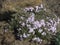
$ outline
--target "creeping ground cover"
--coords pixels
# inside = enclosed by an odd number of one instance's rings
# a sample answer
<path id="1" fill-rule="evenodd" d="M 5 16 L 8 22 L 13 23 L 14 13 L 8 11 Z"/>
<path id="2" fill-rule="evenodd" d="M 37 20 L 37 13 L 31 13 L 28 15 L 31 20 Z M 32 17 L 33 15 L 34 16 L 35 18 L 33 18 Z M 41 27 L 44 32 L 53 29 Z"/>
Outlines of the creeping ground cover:
<path id="1" fill-rule="evenodd" d="M 23 10 L 22 8 L 16 13 L 12 15 L 11 21 L 9 21 L 11 31 L 12 30 L 14 30 L 14 34 L 16 39 L 21 41 L 24 40 L 29 40 L 31 42 L 36 42 L 40 44 L 44 43 L 42 42 L 49 43 L 50 45 L 51 42 L 50 41 L 53 37 L 54 36 L 55 36 L 58 31 L 57 28 L 58 23 L 59 25 L 60 20 L 54 13 L 48 12 L 46 8 L 43 8 L 45 7 L 41 4 L 40 6 L 30 7 L 25 7 Z"/>
<path id="2" fill-rule="evenodd" d="M 15 9 L 15 11 L 9 11 L 11 10 L 6 11 L 1 10 L 4 12 L 0 14 L 0 45 L 60 45 L 60 18 L 52 11 L 44 6 L 45 5 L 41 3 L 40 5 L 36 6 L 29 6 L 22 8 L 18 6 L 15 6 L 17 7 L 10 9 L 13 10 L 11 9 Z"/>

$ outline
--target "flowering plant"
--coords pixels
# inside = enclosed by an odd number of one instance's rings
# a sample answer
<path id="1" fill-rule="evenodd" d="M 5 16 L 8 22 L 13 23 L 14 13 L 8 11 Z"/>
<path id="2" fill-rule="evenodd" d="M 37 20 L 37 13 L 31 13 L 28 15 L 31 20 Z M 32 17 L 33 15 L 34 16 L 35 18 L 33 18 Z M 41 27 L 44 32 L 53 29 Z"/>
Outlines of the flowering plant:
<path id="1" fill-rule="evenodd" d="M 58 17 L 54 14 L 52 14 L 46 10 L 45 9 L 42 4 L 41 7 L 37 6 L 33 8 L 32 6 L 32 8 L 28 7 L 29 8 L 26 7 L 25 9 L 21 9 L 18 13 L 12 15 L 13 18 L 12 18 L 10 23 L 11 27 L 14 31 L 14 32 L 16 39 L 22 40 L 27 39 L 31 40 L 29 41 L 34 41 L 40 43 L 45 42 L 43 41 L 47 41 L 47 43 L 50 39 L 50 37 L 51 39 L 53 34 L 54 36 L 57 32 L 57 28 L 56 27 L 58 24 L 60 20 L 59 18 L 56 18 Z M 22 11 L 21 12 L 21 10 L 22 10 Z"/>

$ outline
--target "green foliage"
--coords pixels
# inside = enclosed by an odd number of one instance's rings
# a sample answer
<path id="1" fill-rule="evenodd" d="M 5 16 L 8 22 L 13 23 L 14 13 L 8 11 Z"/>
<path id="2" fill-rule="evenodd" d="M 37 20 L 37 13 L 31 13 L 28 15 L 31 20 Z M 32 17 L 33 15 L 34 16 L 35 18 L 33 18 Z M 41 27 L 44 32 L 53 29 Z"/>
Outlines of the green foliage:
<path id="1" fill-rule="evenodd" d="M 13 14 L 10 22 L 9 23 L 12 31 L 13 29 L 14 31 L 17 30 L 17 32 L 15 32 L 15 35 L 19 36 L 25 34 L 23 33 L 27 34 L 25 35 L 30 34 L 30 36 L 26 38 L 23 39 L 27 39 L 31 40 L 35 37 L 39 37 L 39 38 L 48 42 L 51 40 L 53 33 L 48 31 L 48 29 L 43 29 L 46 28 L 42 26 L 41 29 L 44 30 L 40 33 L 39 34 L 38 29 L 34 29 L 35 33 L 35 34 L 27 32 L 29 31 L 29 30 L 27 26 L 25 24 L 25 26 L 20 25 L 24 22 L 26 24 L 26 20 L 27 20 L 31 13 L 34 13 L 32 12 L 24 12 L 22 8 L 18 9 L 19 11 L 17 13 Z M 38 20 L 38 21 L 42 19 L 46 20 L 44 21 L 47 22 L 48 22 L 50 18 L 52 21 L 54 17 L 55 20 L 56 18 L 56 17 L 53 13 L 44 11 L 42 8 L 39 12 L 34 12 L 35 16 L 35 21 Z M 34 26 L 30 23 L 27 24 L 31 25 L 32 28 Z M 43 32 L 47 33 L 45 34 L 47 35 L 42 35 Z M 21 17 L 24 17 L 24 19 L 21 19 Z M 49 19 L 46 18 L 49 17 Z M 21 27 L 21 31 L 20 29 Z M 15 29 L 14 30 L 14 28 L 15 28 Z"/>
<path id="2" fill-rule="evenodd" d="M 57 32 L 55 36 L 54 34 L 51 40 L 51 44 L 49 44 L 52 45 L 52 44 L 55 45 L 60 45 L 60 32 Z"/>

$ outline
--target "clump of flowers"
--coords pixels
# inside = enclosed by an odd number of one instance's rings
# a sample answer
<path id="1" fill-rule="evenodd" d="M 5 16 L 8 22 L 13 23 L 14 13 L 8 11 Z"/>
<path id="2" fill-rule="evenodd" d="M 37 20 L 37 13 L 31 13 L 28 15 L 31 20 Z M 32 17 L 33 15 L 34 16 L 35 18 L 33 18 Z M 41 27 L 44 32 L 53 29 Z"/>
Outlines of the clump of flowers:
<path id="1" fill-rule="evenodd" d="M 14 31 L 16 38 L 17 39 L 22 40 L 26 39 L 30 39 L 31 41 L 35 41 L 39 43 L 42 43 L 43 41 L 44 40 L 49 41 L 51 37 L 52 38 L 51 34 L 52 35 L 55 35 L 57 31 L 56 25 L 57 26 L 60 20 L 57 16 L 56 18 L 56 15 L 52 14 L 48 14 L 50 13 L 46 12 L 46 10 L 43 6 L 42 3 L 41 6 L 31 7 L 26 7 L 24 10 L 23 8 L 23 12 L 20 12 L 20 11 L 17 13 L 11 16 L 13 17 L 11 20 L 10 24 L 12 27 L 12 28 Z"/>

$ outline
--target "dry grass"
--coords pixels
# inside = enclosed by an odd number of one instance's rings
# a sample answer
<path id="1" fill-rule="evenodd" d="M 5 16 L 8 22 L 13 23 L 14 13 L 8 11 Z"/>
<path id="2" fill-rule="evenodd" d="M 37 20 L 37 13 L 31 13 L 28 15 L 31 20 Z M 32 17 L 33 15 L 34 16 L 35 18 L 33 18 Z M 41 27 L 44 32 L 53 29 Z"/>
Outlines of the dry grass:
<path id="1" fill-rule="evenodd" d="M 23 7 L 32 6 L 40 5 L 41 2 L 42 4 L 42 0 L 6 0 L 3 4 L 3 10 L 17 10 L 15 8 L 19 7 Z"/>

